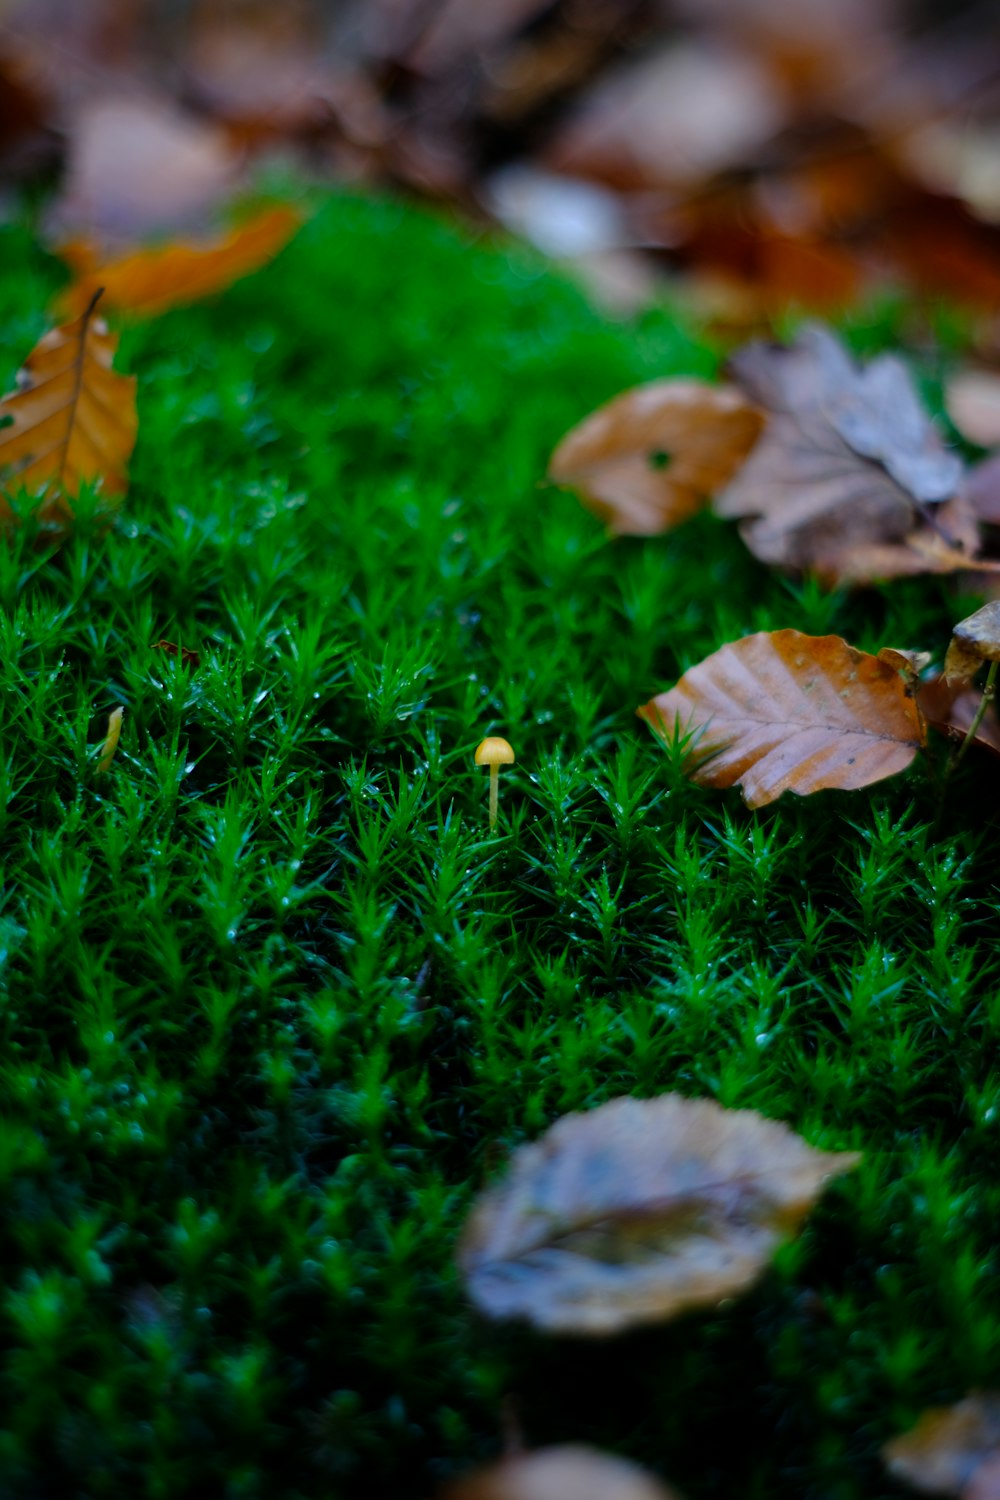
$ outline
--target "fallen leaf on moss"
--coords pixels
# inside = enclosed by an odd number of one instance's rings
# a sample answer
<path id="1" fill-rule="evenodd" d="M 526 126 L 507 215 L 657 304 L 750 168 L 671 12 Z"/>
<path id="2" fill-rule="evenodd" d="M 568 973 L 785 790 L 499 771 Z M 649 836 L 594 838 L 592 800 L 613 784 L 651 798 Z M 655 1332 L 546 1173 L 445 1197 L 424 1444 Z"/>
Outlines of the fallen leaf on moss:
<path id="1" fill-rule="evenodd" d="M 142 250 L 98 265 L 79 242 L 71 242 L 64 251 L 80 278 L 66 292 L 62 305 L 73 312 L 88 302 L 96 285 L 103 288 L 106 306 L 138 316 L 154 316 L 174 307 L 218 292 L 267 263 L 283 248 L 303 220 L 297 210 L 284 204 L 260 212 L 222 238 L 205 244 L 178 242 Z"/>
<path id="2" fill-rule="evenodd" d="M 749 1111 L 729 1111 L 712 1102 L 668 1094 L 651 1100 L 615 1099 L 587 1113 L 564 1116 L 538 1141 L 516 1151 L 505 1179 L 479 1197 L 464 1231 L 458 1257 L 473 1302 L 491 1317 L 522 1317 L 547 1330 L 595 1335 L 611 1334 L 634 1324 L 668 1319 L 693 1306 L 717 1304 L 756 1281 L 777 1246 L 796 1231 L 827 1180 L 857 1165 L 858 1154 L 816 1152 L 786 1126 Z"/>
<path id="3" fill-rule="evenodd" d="M 584 1445 L 567 1444 L 516 1454 L 461 1478 L 444 1489 L 441 1500 L 678 1500 L 676 1493 L 650 1474 L 626 1460 Z"/>
<path id="4" fill-rule="evenodd" d="M 921 684 L 917 694 L 917 701 L 928 725 L 955 740 L 963 741 L 972 725 L 981 703 L 982 693 L 961 683 L 949 683 L 942 673 Z M 987 709 L 976 730 L 973 743 L 1000 755 L 1000 725 L 995 708 L 991 705 Z"/>
<path id="5" fill-rule="evenodd" d="M 927 1410 L 912 1430 L 886 1444 L 881 1451 L 891 1473 L 923 1492 L 968 1497 L 974 1493 L 978 1500 L 995 1500 L 1000 1494 L 1000 1393 L 985 1392 L 971 1395 L 955 1405 Z"/>
<path id="6" fill-rule="evenodd" d="M 789 791 L 803 796 L 824 789 L 853 790 L 897 773 L 909 765 L 926 738 L 918 709 L 896 666 L 853 648 L 838 636 L 813 637 L 788 629 L 754 634 L 724 646 L 688 671 L 673 688 L 636 710 L 662 739 L 691 734 L 688 775 L 699 784 L 720 788 L 740 785 L 747 805 L 759 808 Z"/>
<path id="7" fill-rule="evenodd" d="M 153 645 L 152 649 L 162 651 L 167 655 L 180 658 L 183 665 L 195 668 L 200 664 L 200 656 L 197 651 L 177 645 L 164 639 L 159 641 Z"/>
<path id="8" fill-rule="evenodd" d="M 763 415 L 733 387 L 713 386 L 691 379 L 658 380 L 624 392 L 586 418 L 561 441 L 550 460 L 549 475 L 555 482 L 573 487 L 584 501 L 618 534 L 651 535 L 666 531 L 696 513 L 731 477 L 751 449 L 763 425 Z"/>
<path id="9" fill-rule="evenodd" d="M 8 426 L 0 426 L 0 481 L 9 492 L 15 486 L 36 493 L 45 486 L 57 492 L 45 506 L 59 513 L 58 495 L 74 498 L 83 483 L 100 480 L 105 495 L 117 496 L 127 489 L 127 467 L 137 435 L 136 378 L 116 372 L 112 366 L 118 340 L 96 314 L 97 292 L 78 318 L 47 333 L 36 346 L 17 376 L 17 389 L 0 400 L 0 419 L 12 418 Z"/>
<path id="10" fill-rule="evenodd" d="M 860 369 L 827 329 L 812 324 L 788 348 L 753 342 L 732 358 L 733 374 L 748 396 L 771 413 L 765 432 L 714 507 L 719 515 L 742 520 L 741 532 L 750 550 L 766 564 L 817 571 L 831 581 L 862 582 L 914 573 L 950 571 L 970 566 L 978 545 L 978 529 L 970 507 L 959 492 L 963 466 L 946 448 L 921 407 L 906 368 L 892 356 L 882 356 Z"/>

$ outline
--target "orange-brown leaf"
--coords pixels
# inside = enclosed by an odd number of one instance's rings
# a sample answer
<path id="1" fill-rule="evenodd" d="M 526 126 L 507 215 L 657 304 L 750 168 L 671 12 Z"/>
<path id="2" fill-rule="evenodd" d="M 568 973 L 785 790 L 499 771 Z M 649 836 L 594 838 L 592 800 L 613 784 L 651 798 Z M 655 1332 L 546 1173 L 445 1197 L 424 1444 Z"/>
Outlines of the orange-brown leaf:
<path id="1" fill-rule="evenodd" d="M 796 1231 L 828 1178 L 855 1166 L 857 1154 L 816 1152 L 786 1126 L 749 1111 L 728 1111 L 714 1102 L 667 1094 L 651 1100 L 615 1099 L 594 1110 L 561 1118 L 540 1140 L 517 1151 L 504 1180 L 481 1195 L 469 1219 L 459 1250 L 459 1263 L 475 1304 L 491 1317 L 523 1317 L 542 1328 L 601 1336 L 638 1323 L 667 1319 L 690 1307 L 715 1303 L 747 1288 L 758 1277 L 777 1246 Z"/>
<path id="2" fill-rule="evenodd" d="M 219 240 L 202 244 L 178 242 L 135 252 L 87 270 L 66 294 L 65 305 L 75 311 L 88 302 L 95 286 L 103 286 L 106 304 L 117 310 L 141 316 L 155 316 L 172 307 L 219 292 L 242 277 L 260 268 L 281 250 L 301 223 L 301 215 L 292 207 L 283 205 L 264 210 Z M 72 246 L 77 265 L 81 263 L 80 248 Z"/>
<path id="3" fill-rule="evenodd" d="M 676 1493 L 650 1474 L 624 1459 L 584 1445 L 567 1444 L 516 1454 L 461 1478 L 445 1489 L 441 1500 L 677 1500 Z"/>
<path id="4" fill-rule="evenodd" d="M 722 788 L 740 785 L 747 805 L 759 808 L 789 791 L 803 796 L 824 789 L 854 790 L 906 769 L 925 740 L 922 717 L 895 666 L 853 648 L 838 636 L 813 637 L 788 629 L 754 634 L 724 646 L 688 671 L 673 688 L 637 710 L 661 738 L 692 734 L 687 773 L 700 784 Z"/>
<path id="5" fill-rule="evenodd" d="M 886 1444 L 882 1451 L 891 1473 L 924 1492 L 967 1497 L 973 1492 L 982 1500 L 1000 1497 L 1000 1476 L 997 1466 L 1000 1455 L 1000 1393 L 987 1392 L 970 1395 L 952 1407 L 933 1408 L 925 1412 L 912 1430 Z"/>
<path id="6" fill-rule="evenodd" d="M 727 483 L 755 443 L 763 424 L 763 415 L 733 387 L 713 386 L 691 379 L 663 379 L 626 391 L 590 415 L 561 441 L 550 460 L 549 475 L 555 482 L 573 487 L 583 499 L 618 534 L 651 535 L 666 531 L 696 513 L 713 493 Z"/>
<path id="7" fill-rule="evenodd" d="M 0 428 L 0 481 L 8 490 L 17 485 L 33 492 L 50 485 L 66 496 L 75 497 L 82 483 L 99 480 L 106 495 L 119 495 L 127 488 L 127 468 L 137 433 L 135 394 L 136 378 L 113 371 L 113 359 L 118 342 L 95 312 L 97 296 L 92 294 L 89 304 L 77 319 L 46 334 L 29 356 L 18 377 L 17 389 L 0 400 L 0 418 L 11 417 L 10 425 Z"/>

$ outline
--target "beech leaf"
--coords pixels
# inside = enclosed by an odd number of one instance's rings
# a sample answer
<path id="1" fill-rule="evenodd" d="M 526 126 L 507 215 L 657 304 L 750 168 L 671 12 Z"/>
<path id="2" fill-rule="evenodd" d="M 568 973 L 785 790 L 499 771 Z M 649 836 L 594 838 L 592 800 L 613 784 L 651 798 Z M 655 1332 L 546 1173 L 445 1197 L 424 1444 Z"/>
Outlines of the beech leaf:
<path id="1" fill-rule="evenodd" d="M 515 1152 L 506 1177 L 479 1197 L 464 1231 L 458 1257 L 472 1299 L 483 1312 L 495 1318 L 520 1317 L 548 1330 L 603 1336 L 639 1323 L 668 1319 L 691 1307 L 716 1303 L 746 1289 L 758 1278 L 777 1246 L 797 1230 L 828 1178 L 855 1167 L 858 1154 L 815 1151 L 784 1125 L 749 1111 L 729 1111 L 713 1102 L 668 1094 L 647 1101 L 617 1098 L 589 1112 L 563 1117 L 538 1141 Z"/>
<path id="2" fill-rule="evenodd" d="M 303 220 L 297 210 L 285 204 L 262 211 L 214 243 L 176 242 L 137 251 L 97 266 L 81 245 L 67 246 L 67 257 L 78 271 L 78 278 L 65 295 L 62 305 L 74 312 L 87 303 L 98 285 L 104 289 L 106 305 L 139 316 L 155 316 L 170 308 L 219 292 L 240 278 L 260 268 L 282 249 Z"/>
<path id="3" fill-rule="evenodd" d="M 944 572 L 969 567 L 978 545 L 978 529 L 970 506 L 959 492 L 963 465 L 948 451 L 922 408 L 903 363 L 886 354 L 860 369 L 826 328 L 807 325 L 789 348 L 754 342 L 737 353 L 731 362 L 735 378 L 749 396 L 771 413 L 766 430 L 740 471 L 714 505 L 718 514 L 743 520 L 742 534 L 751 551 L 767 564 L 815 571 L 835 582 L 859 583 L 913 573 Z"/>
<path id="4" fill-rule="evenodd" d="M 573 488 L 616 534 L 653 535 L 668 530 L 696 513 L 730 478 L 751 449 L 763 425 L 763 415 L 732 386 L 713 386 L 692 379 L 662 379 L 628 390 L 594 412 L 564 438 L 553 453 L 549 468 L 550 479 Z"/>
<path id="5" fill-rule="evenodd" d="M 963 1496 L 965 1500 L 999 1500 L 1000 1487 L 1000 1392 L 974 1393 L 952 1407 L 933 1408 L 925 1412 L 912 1430 L 886 1444 L 882 1452 L 890 1472 L 919 1490 L 929 1493 Z"/>
<path id="6" fill-rule="evenodd" d="M 803 796 L 824 789 L 854 790 L 906 769 L 926 739 L 921 717 L 910 690 L 894 664 L 855 649 L 838 636 L 812 637 L 791 629 L 753 634 L 726 645 L 689 670 L 673 688 L 636 710 L 662 739 L 692 734 L 687 773 L 699 784 L 721 788 L 741 785 L 745 802 L 753 808 L 768 804 L 787 790 Z"/>
<path id="7" fill-rule="evenodd" d="M 584 1445 L 566 1444 L 516 1454 L 461 1478 L 445 1489 L 441 1500 L 678 1500 L 676 1493 L 646 1471 L 621 1458 Z"/>
<path id="8" fill-rule="evenodd" d="M 73 321 L 49 331 L 34 348 L 18 375 L 17 389 L 0 400 L 0 417 L 13 418 L 9 425 L 0 428 L 0 479 L 9 490 L 14 484 L 34 492 L 48 485 L 73 498 L 84 482 L 100 480 L 105 494 L 120 495 L 127 487 L 126 471 L 137 433 L 135 377 L 116 372 L 112 366 L 118 340 L 95 313 L 99 292 L 93 293 L 84 311 Z"/>

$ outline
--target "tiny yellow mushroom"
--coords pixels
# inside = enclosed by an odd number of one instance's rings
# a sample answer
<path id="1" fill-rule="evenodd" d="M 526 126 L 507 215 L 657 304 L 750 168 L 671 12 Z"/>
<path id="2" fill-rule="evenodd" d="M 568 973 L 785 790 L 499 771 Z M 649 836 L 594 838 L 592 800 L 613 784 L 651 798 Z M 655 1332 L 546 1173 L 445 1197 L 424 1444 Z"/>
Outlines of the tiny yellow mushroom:
<path id="1" fill-rule="evenodd" d="M 501 737 L 488 737 L 481 742 L 475 753 L 475 762 L 477 766 L 488 765 L 490 770 L 489 826 L 491 830 L 496 826 L 498 813 L 498 778 L 500 764 L 512 764 L 515 759 L 514 753 L 509 743 Z"/>
<path id="2" fill-rule="evenodd" d="M 118 744 L 124 711 L 123 707 L 116 707 L 109 715 L 107 735 L 97 765 L 97 774 L 105 774 L 109 769 Z"/>

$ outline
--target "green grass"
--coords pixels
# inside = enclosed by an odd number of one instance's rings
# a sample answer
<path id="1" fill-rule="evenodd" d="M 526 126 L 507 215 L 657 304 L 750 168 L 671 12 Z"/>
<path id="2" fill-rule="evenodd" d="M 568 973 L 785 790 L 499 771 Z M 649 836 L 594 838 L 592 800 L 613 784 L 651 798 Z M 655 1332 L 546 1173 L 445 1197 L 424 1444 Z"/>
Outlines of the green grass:
<path id="1" fill-rule="evenodd" d="M 121 362 L 138 373 L 141 428 L 130 495 L 113 532 L 89 522 L 54 556 L 33 548 L 30 525 L 0 551 L 0 1027 L 0 1493 L 12 1500 L 418 1497 L 498 1447 L 503 1398 L 513 1395 L 531 1443 L 589 1439 L 649 1463 L 697 1500 L 867 1500 L 900 1493 L 882 1474 L 876 1448 L 921 1409 L 1000 1378 L 996 770 L 970 756 L 935 833 L 935 789 L 922 766 L 868 792 L 787 799 L 761 813 L 684 783 L 633 709 L 721 642 L 772 625 L 842 633 L 854 644 L 944 648 L 951 622 L 972 608 L 931 578 L 848 599 L 784 581 L 754 563 L 731 527 L 706 516 L 668 538 L 612 543 L 573 498 L 540 484 L 548 451 L 570 424 L 624 385 L 659 374 L 712 372 L 718 356 L 673 314 L 612 326 L 530 258 L 392 204 L 331 200 L 273 266 L 214 301 L 124 332 Z M 863 1168 L 831 1189 L 803 1235 L 750 1295 L 718 1311 L 595 1345 L 485 1324 L 466 1304 L 452 1258 L 469 1201 L 515 1146 L 567 1111 L 666 1089 L 764 1111 L 823 1147 L 863 1149 Z M 0 234 L 2 375 L 11 375 L 42 328 L 58 271 L 20 230 Z M 500 836 L 490 839 L 474 744 L 492 730 L 512 740 L 518 763 L 502 776 Z M 109 709 L 127 708 L 119 755 L 103 784 L 94 767 Z M 201 650 L 196 672 L 149 648 L 161 636 Z M 858 319 L 858 337 L 876 345 L 891 333 Z"/>

